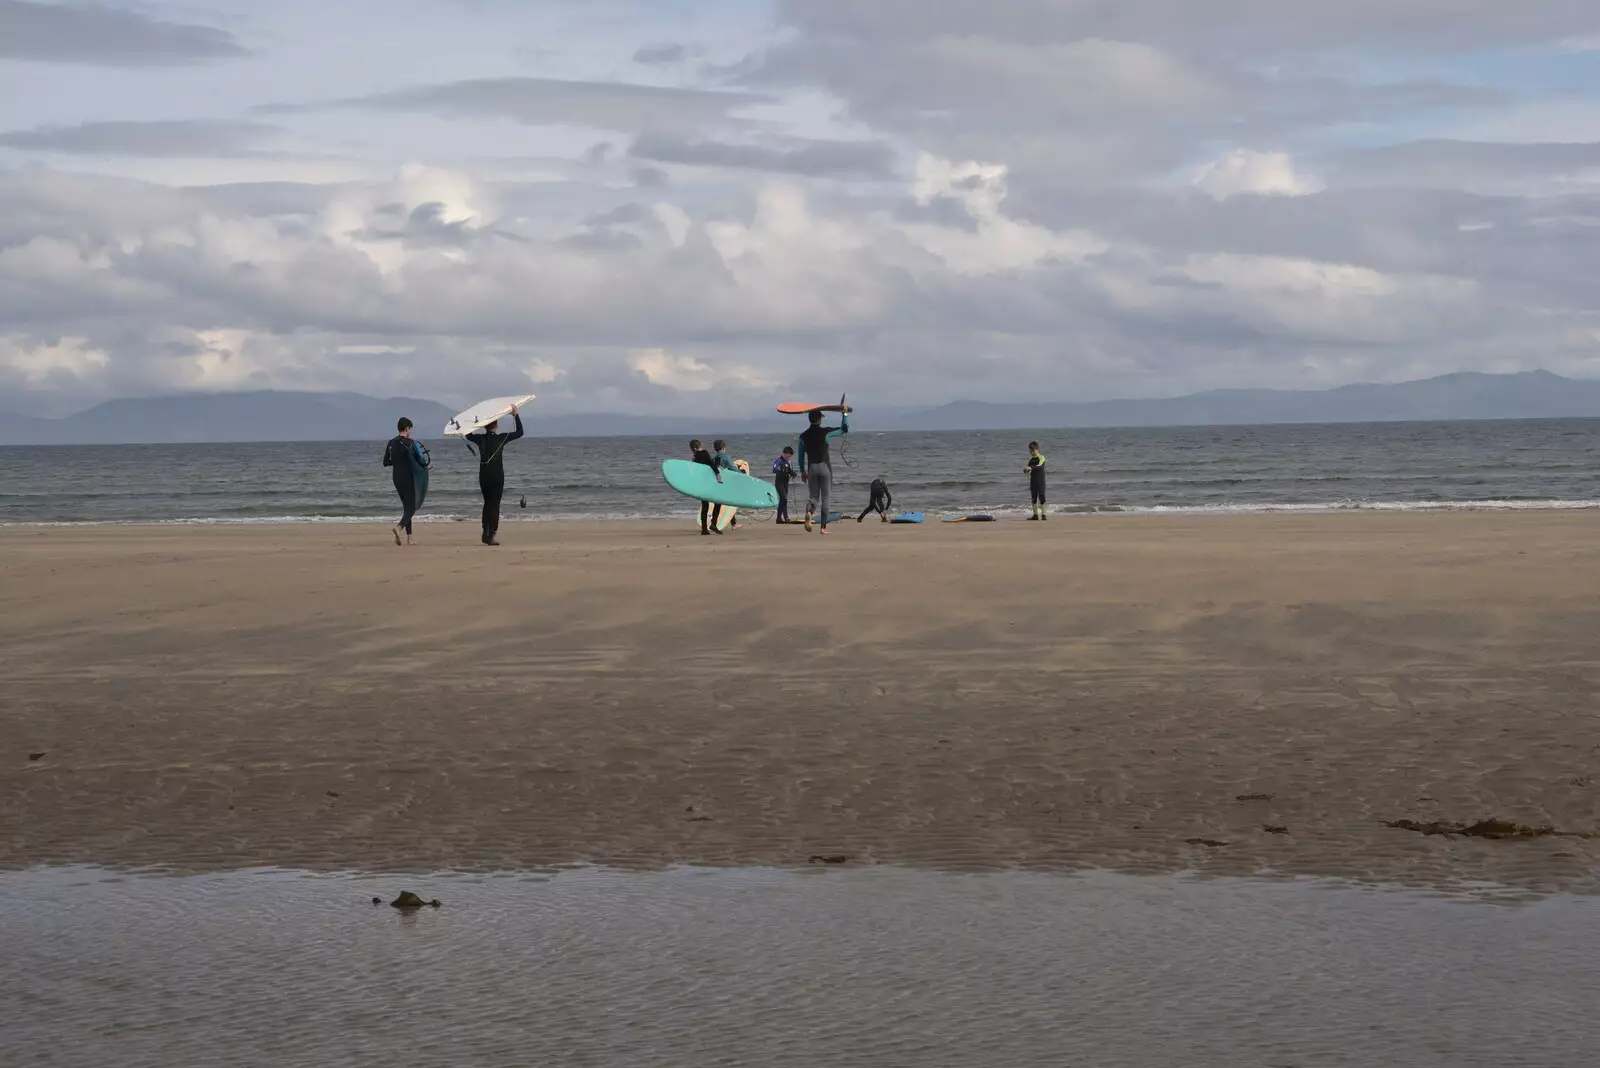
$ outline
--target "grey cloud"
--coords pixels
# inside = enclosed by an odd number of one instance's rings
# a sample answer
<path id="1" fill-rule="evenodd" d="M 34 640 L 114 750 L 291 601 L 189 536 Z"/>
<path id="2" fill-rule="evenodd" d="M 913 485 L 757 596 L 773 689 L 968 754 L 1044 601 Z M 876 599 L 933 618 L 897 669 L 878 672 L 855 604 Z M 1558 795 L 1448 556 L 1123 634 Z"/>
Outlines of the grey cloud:
<path id="1" fill-rule="evenodd" d="M 644 240 L 637 235 L 626 231 L 611 229 L 601 229 L 578 233 L 562 239 L 562 243 L 569 248 L 587 251 L 629 251 L 643 248 Z"/>
<path id="2" fill-rule="evenodd" d="M 682 43 L 664 43 L 639 48 L 633 55 L 634 62 L 643 65 L 671 65 L 684 62 L 689 56 L 690 50 Z"/>
<path id="3" fill-rule="evenodd" d="M 1533 187 L 1542 192 L 1566 184 L 1590 184 L 1595 171 L 1600 168 L 1600 143 L 1494 143 L 1451 140 L 1421 140 L 1373 148 L 1331 154 L 1323 164 L 1331 177 L 1340 183 L 1418 188 L 1518 190 Z"/>
<path id="4" fill-rule="evenodd" d="M 896 171 L 897 156 L 893 148 L 885 141 L 846 141 L 808 140 L 789 148 L 771 148 L 704 139 L 690 139 L 651 131 L 638 137 L 630 148 L 630 155 L 636 158 L 666 163 L 756 170 L 816 177 L 835 176 L 886 178 Z"/>
<path id="5" fill-rule="evenodd" d="M 523 241 L 523 237 L 512 230 L 501 226 L 475 225 L 472 219 L 445 220 L 446 206 L 438 202 L 426 202 L 407 212 L 403 205 L 384 205 L 373 213 L 378 216 L 397 219 L 395 223 L 386 222 L 357 230 L 351 235 L 367 241 L 397 240 L 407 249 L 443 248 L 464 249 L 482 241 L 496 239 Z"/>
<path id="6" fill-rule="evenodd" d="M 1600 32 L 1600 9 L 1587 0 L 1531 0 L 1511 5 L 1498 0 L 1350 0 L 1336 5 L 1304 0 L 1214 0 L 1201 4 L 1183 0 L 1143 0 L 1113 4 L 1104 0 L 948 0 L 934 5 L 915 0 L 881 0 L 868 4 L 850 0 L 779 0 L 780 20 L 820 38 L 880 42 L 943 37 L 984 36 L 1023 42 L 1055 42 L 1087 39 L 1170 42 L 1192 49 L 1207 47 L 1232 51 L 1345 47 L 1367 43 L 1424 50 L 1449 50 L 1542 43 Z"/>
<path id="7" fill-rule="evenodd" d="M 781 3 L 780 20 L 788 30 L 773 45 L 723 73 L 730 83 L 756 88 L 821 89 L 841 99 L 850 118 L 939 156 L 1003 162 L 1016 177 L 1069 186 L 1112 186 L 1167 176 L 1221 145 L 1271 146 L 1296 142 L 1338 123 L 1373 123 L 1504 105 L 1507 93 L 1481 85 L 1399 79 L 1391 84 L 1346 80 L 1317 50 L 1335 50 L 1349 33 L 1377 35 L 1390 48 L 1408 26 L 1444 29 L 1457 22 L 1455 0 L 1427 0 L 1401 5 L 1364 0 L 1332 8 L 1297 1 L 1225 0 L 1218 5 L 1162 0 L 1120 5 L 1078 0 L 958 0 L 932 5 L 906 0 L 864 5 L 839 0 Z M 1487 21 L 1511 33 L 1574 32 L 1568 16 L 1583 8 L 1583 20 L 1600 23 L 1600 7 L 1540 0 L 1514 7 L 1469 0 Z"/>
<path id="8" fill-rule="evenodd" d="M 655 225 L 655 217 L 646 206 L 636 203 L 628 203 L 588 216 L 582 221 L 582 225 L 592 227 L 623 225 Z"/>
<path id="9" fill-rule="evenodd" d="M 94 4 L 48 4 L 17 0 L 0 0 L 0 59 L 122 67 L 171 66 L 250 54 L 229 33 L 212 27 L 165 21 L 135 12 Z"/>
<path id="10" fill-rule="evenodd" d="M 51 126 L 0 133 L 0 147 L 70 154 L 166 158 L 233 157 L 260 155 L 259 144 L 282 133 L 278 127 L 260 123 L 206 120 L 88 122 L 69 126 Z"/>
<path id="11" fill-rule="evenodd" d="M 321 210 L 339 187 L 334 185 L 313 185 L 295 182 L 247 182 L 185 187 L 180 190 L 185 203 L 197 208 L 245 218 L 256 217 L 294 217 L 311 215 Z M 405 214 L 404 205 L 393 205 L 396 214 Z"/>
<path id="12" fill-rule="evenodd" d="M 634 184 L 642 188 L 660 189 L 668 187 L 671 183 L 669 174 L 661 167 L 647 166 L 637 166 L 632 169 L 631 174 Z"/>
<path id="13" fill-rule="evenodd" d="M 324 103 L 267 105 L 257 110 L 267 114 L 310 112 L 338 108 L 433 114 L 454 118 L 505 119 L 532 126 L 572 125 L 627 132 L 649 128 L 684 129 L 726 120 L 740 108 L 770 102 L 769 96 L 752 92 L 662 87 L 617 82 L 583 81 L 528 77 L 464 80 Z"/>

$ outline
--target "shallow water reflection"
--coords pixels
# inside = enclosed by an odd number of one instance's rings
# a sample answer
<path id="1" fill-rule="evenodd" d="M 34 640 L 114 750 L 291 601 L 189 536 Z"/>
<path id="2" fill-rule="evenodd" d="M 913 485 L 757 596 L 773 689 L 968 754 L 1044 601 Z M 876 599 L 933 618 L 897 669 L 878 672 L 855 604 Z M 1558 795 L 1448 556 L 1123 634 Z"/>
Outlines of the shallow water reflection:
<path id="1" fill-rule="evenodd" d="M 105 1065 L 818 1065 L 1374 1066 L 1591 1065 L 1600 1046 L 1600 901 L 1566 898 L 1508 907 L 1382 891 L 1287 882 L 1024 874 L 958 875 L 899 870 L 566 872 L 553 876 L 343 876 L 264 872 L 169 878 L 121 876 L 78 868 L 0 874 L 0 1065 Z M 407 888 L 445 904 L 410 915 L 369 903 Z"/>

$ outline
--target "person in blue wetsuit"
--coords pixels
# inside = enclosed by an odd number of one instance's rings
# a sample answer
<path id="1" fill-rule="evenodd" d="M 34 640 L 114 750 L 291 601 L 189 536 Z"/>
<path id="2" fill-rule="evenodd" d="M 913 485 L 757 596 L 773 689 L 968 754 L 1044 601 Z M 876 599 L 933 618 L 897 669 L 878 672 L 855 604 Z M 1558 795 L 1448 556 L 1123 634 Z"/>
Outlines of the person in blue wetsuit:
<path id="1" fill-rule="evenodd" d="M 425 498 L 428 482 L 429 459 L 425 449 L 411 437 L 413 422 L 408 418 L 403 417 L 398 420 L 396 437 L 387 442 L 382 462 L 384 467 L 391 467 L 393 483 L 402 503 L 402 516 L 392 530 L 397 545 L 402 545 L 401 532 L 405 534 L 405 545 L 412 545 L 412 522 L 415 513 Z"/>
<path id="2" fill-rule="evenodd" d="M 840 427 L 827 427 L 822 424 L 822 411 L 811 411 L 809 415 L 809 426 L 798 438 L 798 465 L 801 479 L 808 485 L 808 500 L 804 525 L 807 532 L 812 529 L 813 515 L 820 508 L 821 534 L 827 534 L 831 503 L 832 473 L 829 441 L 834 437 L 849 432 L 848 413 L 841 413 Z"/>
<path id="3" fill-rule="evenodd" d="M 489 423 L 483 430 L 464 436 L 470 450 L 475 447 L 479 462 L 479 484 L 484 497 L 482 516 L 482 543 L 491 547 L 499 544 L 496 537 L 500 515 L 500 506 L 504 488 L 505 476 L 502 454 L 507 443 L 522 438 L 524 430 L 517 406 L 513 405 L 510 412 L 515 422 L 515 429 L 509 433 L 498 433 L 498 421 Z"/>
<path id="4" fill-rule="evenodd" d="M 793 458 L 795 454 L 793 446 L 785 446 L 780 455 L 773 461 L 772 470 L 778 501 L 776 523 L 785 525 L 790 522 L 788 511 L 788 492 L 789 484 L 796 474 Z"/>

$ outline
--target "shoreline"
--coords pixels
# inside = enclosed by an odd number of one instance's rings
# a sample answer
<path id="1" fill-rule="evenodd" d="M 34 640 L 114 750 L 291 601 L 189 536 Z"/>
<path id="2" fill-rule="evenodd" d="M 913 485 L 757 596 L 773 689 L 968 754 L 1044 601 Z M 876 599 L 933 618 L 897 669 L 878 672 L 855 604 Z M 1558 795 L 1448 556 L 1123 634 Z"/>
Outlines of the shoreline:
<path id="1" fill-rule="evenodd" d="M 1317 516 L 1350 513 L 1407 514 L 1531 513 L 1580 512 L 1600 510 L 1600 499 L 1551 499 L 1434 500 L 1234 503 L 1179 505 L 1061 505 L 1050 508 L 1049 516 L 1066 520 L 1129 517 L 1205 517 L 1290 515 Z M 393 524 L 393 512 L 352 515 L 194 516 L 143 518 L 40 520 L 17 519 L 0 520 L 0 529 L 107 527 L 303 526 L 345 526 Z M 677 514 L 641 513 L 503 514 L 501 523 L 632 523 L 677 522 Z M 1030 510 L 1023 504 L 964 505 L 926 511 L 932 523 L 941 514 L 986 513 L 1001 519 L 1027 519 Z M 413 521 L 423 525 L 477 524 L 477 513 L 420 514 Z M 804 496 L 800 496 L 798 510 L 792 500 L 791 514 L 804 513 Z M 770 516 L 772 509 L 745 512 L 755 516 Z M 685 499 L 684 515 L 692 511 L 696 503 Z"/>
<path id="2" fill-rule="evenodd" d="M 826 540 L 760 523 L 714 540 L 677 521 L 507 523 L 499 549 L 433 536 L 406 552 L 361 524 L 191 525 L 0 529 L 0 774 L 0 870 L 66 862 L 193 872 L 272 866 L 316 871 L 525 870 L 579 863 L 632 869 L 680 865 L 802 867 L 816 854 L 912 868 L 1278 874 L 1435 888 L 1480 879 L 1534 892 L 1600 893 L 1600 838 L 1495 840 L 1427 835 L 1384 823 L 1499 819 L 1584 833 L 1600 832 L 1600 749 L 1587 725 L 1600 684 L 1600 558 L 1585 511 L 1168 515 L 1162 524 L 928 524 L 919 532 L 863 523 Z"/>

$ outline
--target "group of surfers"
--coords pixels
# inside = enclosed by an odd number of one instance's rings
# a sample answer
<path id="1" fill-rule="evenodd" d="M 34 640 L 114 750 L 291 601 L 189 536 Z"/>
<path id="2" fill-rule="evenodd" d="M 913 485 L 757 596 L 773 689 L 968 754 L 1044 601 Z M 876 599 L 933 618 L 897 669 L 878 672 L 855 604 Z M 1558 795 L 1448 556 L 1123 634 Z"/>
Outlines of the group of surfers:
<path id="1" fill-rule="evenodd" d="M 776 523 L 789 524 L 788 487 L 796 475 L 808 489 L 803 525 L 808 533 L 818 524 L 821 534 L 828 534 L 834 478 L 830 445 L 832 438 L 849 432 L 848 414 L 842 411 L 839 426 L 824 426 L 822 411 L 810 411 L 807 428 L 797 437 L 797 447 L 786 445 L 771 467 L 778 499 Z M 411 544 L 413 519 L 426 493 L 429 461 L 427 450 L 412 437 L 413 421 L 403 417 L 397 422 L 397 435 L 386 444 L 382 463 L 392 469 L 393 483 L 402 503 L 402 514 L 392 531 L 397 545 Z M 464 436 L 469 448 L 477 454 L 483 503 L 481 541 L 486 546 L 498 545 L 497 534 L 505 480 L 502 450 L 525 433 L 516 405 L 509 410 L 515 424 L 513 431 L 500 433 L 498 420 Z M 1045 520 L 1045 460 L 1036 441 L 1030 441 L 1026 471 L 1029 476 L 1033 520 Z M 710 467 L 719 483 L 725 470 L 736 470 L 722 439 L 714 440 L 708 451 L 697 438 L 689 443 L 692 460 Z M 869 504 L 857 518 L 858 523 L 874 511 L 887 523 L 893 496 L 881 476 L 871 483 Z M 702 535 L 719 534 L 721 505 L 701 501 L 700 522 Z"/>

